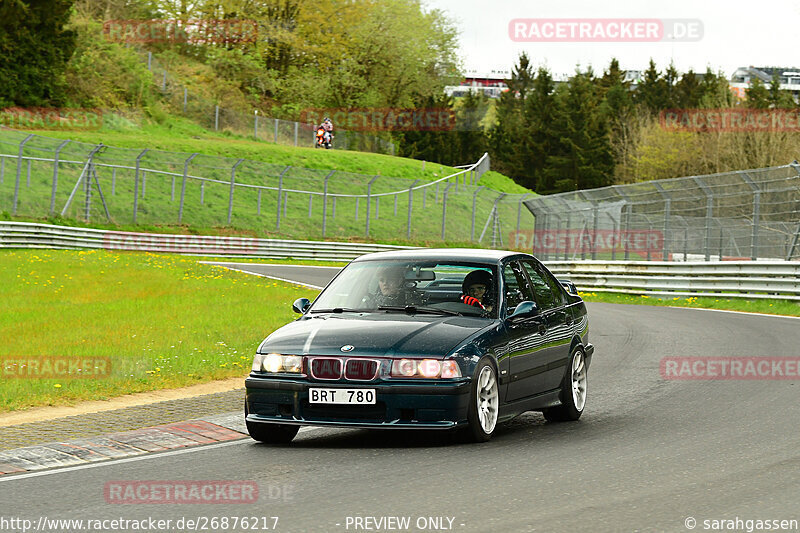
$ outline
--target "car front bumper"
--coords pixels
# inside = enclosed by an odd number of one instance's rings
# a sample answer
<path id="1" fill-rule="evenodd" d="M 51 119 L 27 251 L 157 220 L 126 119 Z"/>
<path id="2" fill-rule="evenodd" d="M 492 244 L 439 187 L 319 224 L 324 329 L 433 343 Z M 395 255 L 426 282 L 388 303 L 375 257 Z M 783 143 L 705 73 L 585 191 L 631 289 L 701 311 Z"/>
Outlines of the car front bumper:
<path id="1" fill-rule="evenodd" d="M 449 429 L 466 422 L 470 391 L 470 379 L 417 383 L 406 381 L 390 383 L 383 381 L 372 383 L 334 382 L 312 382 L 302 379 L 248 377 L 245 382 L 246 392 L 247 422 L 363 428 L 416 429 Z M 342 405 L 310 404 L 309 388 L 375 389 L 376 403 L 372 405 Z"/>

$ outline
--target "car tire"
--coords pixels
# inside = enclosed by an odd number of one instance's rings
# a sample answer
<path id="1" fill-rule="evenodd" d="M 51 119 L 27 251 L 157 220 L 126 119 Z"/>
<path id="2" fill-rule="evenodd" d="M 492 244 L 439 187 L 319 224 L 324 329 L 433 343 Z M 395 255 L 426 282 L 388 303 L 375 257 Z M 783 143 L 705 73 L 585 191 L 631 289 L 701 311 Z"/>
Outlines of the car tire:
<path id="1" fill-rule="evenodd" d="M 496 370 L 487 357 L 478 362 L 470 390 L 470 397 L 467 416 L 468 424 L 464 431 L 464 435 L 469 442 L 487 442 L 492 436 L 497 424 L 499 408 L 499 389 Z"/>
<path id="2" fill-rule="evenodd" d="M 245 402 L 245 422 L 248 433 L 254 440 L 265 443 L 272 444 L 289 444 L 297 434 L 300 426 L 294 425 L 263 423 L 254 423 L 246 420 L 248 412 L 247 404 Z"/>
<path id="3" fill-rule="evenodd" d="M 567 371 L 562 382 L 560 396 L 561 406 L 550 408 L 543 411 L 544 418 L 550 422 L 576 421 L 580 418 L 585 408 L 588 380 L 585 354 L 582 348 L 578 347 L 574 351 L 570 359 Z"/>

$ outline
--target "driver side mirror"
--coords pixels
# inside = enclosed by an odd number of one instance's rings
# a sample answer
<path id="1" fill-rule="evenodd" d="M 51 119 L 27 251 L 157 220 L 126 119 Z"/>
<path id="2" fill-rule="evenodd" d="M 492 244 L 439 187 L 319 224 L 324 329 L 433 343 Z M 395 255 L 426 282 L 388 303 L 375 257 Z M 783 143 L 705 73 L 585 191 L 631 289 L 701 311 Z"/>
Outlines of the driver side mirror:
<path id="1" fill-rule="evenodd" d="M 299 314 L 303 314 L 307 311 L 311 304 L 311 302 L 306 298 L 299 298 L 293 302 L 292 307 L 293 311 Z"/>
<path id="2" fill-rule="evenodd" d="M 535 301 L 524 301 L 518 304 L 512 313 L 508 318 L 512 322 L 527 318 L 536 317 L 539 313 L 539 308 Z"/>

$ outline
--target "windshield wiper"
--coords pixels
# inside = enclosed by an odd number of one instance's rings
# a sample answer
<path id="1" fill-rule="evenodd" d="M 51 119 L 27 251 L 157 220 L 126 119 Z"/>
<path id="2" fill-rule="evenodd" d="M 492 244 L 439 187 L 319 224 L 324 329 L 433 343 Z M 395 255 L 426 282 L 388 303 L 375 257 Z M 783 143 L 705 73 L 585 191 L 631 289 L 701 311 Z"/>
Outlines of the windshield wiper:
<path id="1" fill-rule="evenodd" d="M 454 316 L 463 316 L 462 313 L 446 309 L 427 307 L 405 306 L 406 307 L 398 306 L 379 306 L 377 310 L 399 311 L 403 311 L 409 314 L 438 314 Z"/>
<path id="2" fill-rule="evenodd" d="M 309 312 L 314 313 L 338 313 L 351 312 L 360 313 L 368 310 L 363 309 L 352 309 L 348 308 L 336 307 L 337 308 L 325 309 L 314 309 Z"/>

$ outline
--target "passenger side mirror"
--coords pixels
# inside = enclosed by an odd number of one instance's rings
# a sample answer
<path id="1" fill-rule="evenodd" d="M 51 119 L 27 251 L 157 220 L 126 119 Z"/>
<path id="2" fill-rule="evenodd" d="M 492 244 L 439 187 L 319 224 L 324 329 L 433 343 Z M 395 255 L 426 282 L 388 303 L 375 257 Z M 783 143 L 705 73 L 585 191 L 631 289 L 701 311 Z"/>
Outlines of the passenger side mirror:
<path id="1" fill-rule="evenodd" d="M 569 294 L 574 296 L 578 296 L 578 292 L 577 288 L 574 283 L 569 280 L 558 280 L 561 284 L 566 290 Z"/>
<path id="2" fill-rule="evenodd" d="M 311 304 L 311 302 L 306 298 L 300 298 L 295 300 L 292 306 L 293 311 L 299 314 L 303 314 L 307 311 Z"/>
<path id="3" fill-rule="evenodd" d="M 536 317 L 539 313 L 539 309 L 536 302 L 530 301 L 524 301 L 517 305 L 513 312 L 508 318 L 509 320 L 514 321 L 520 320 L 526 318 Z"/>

